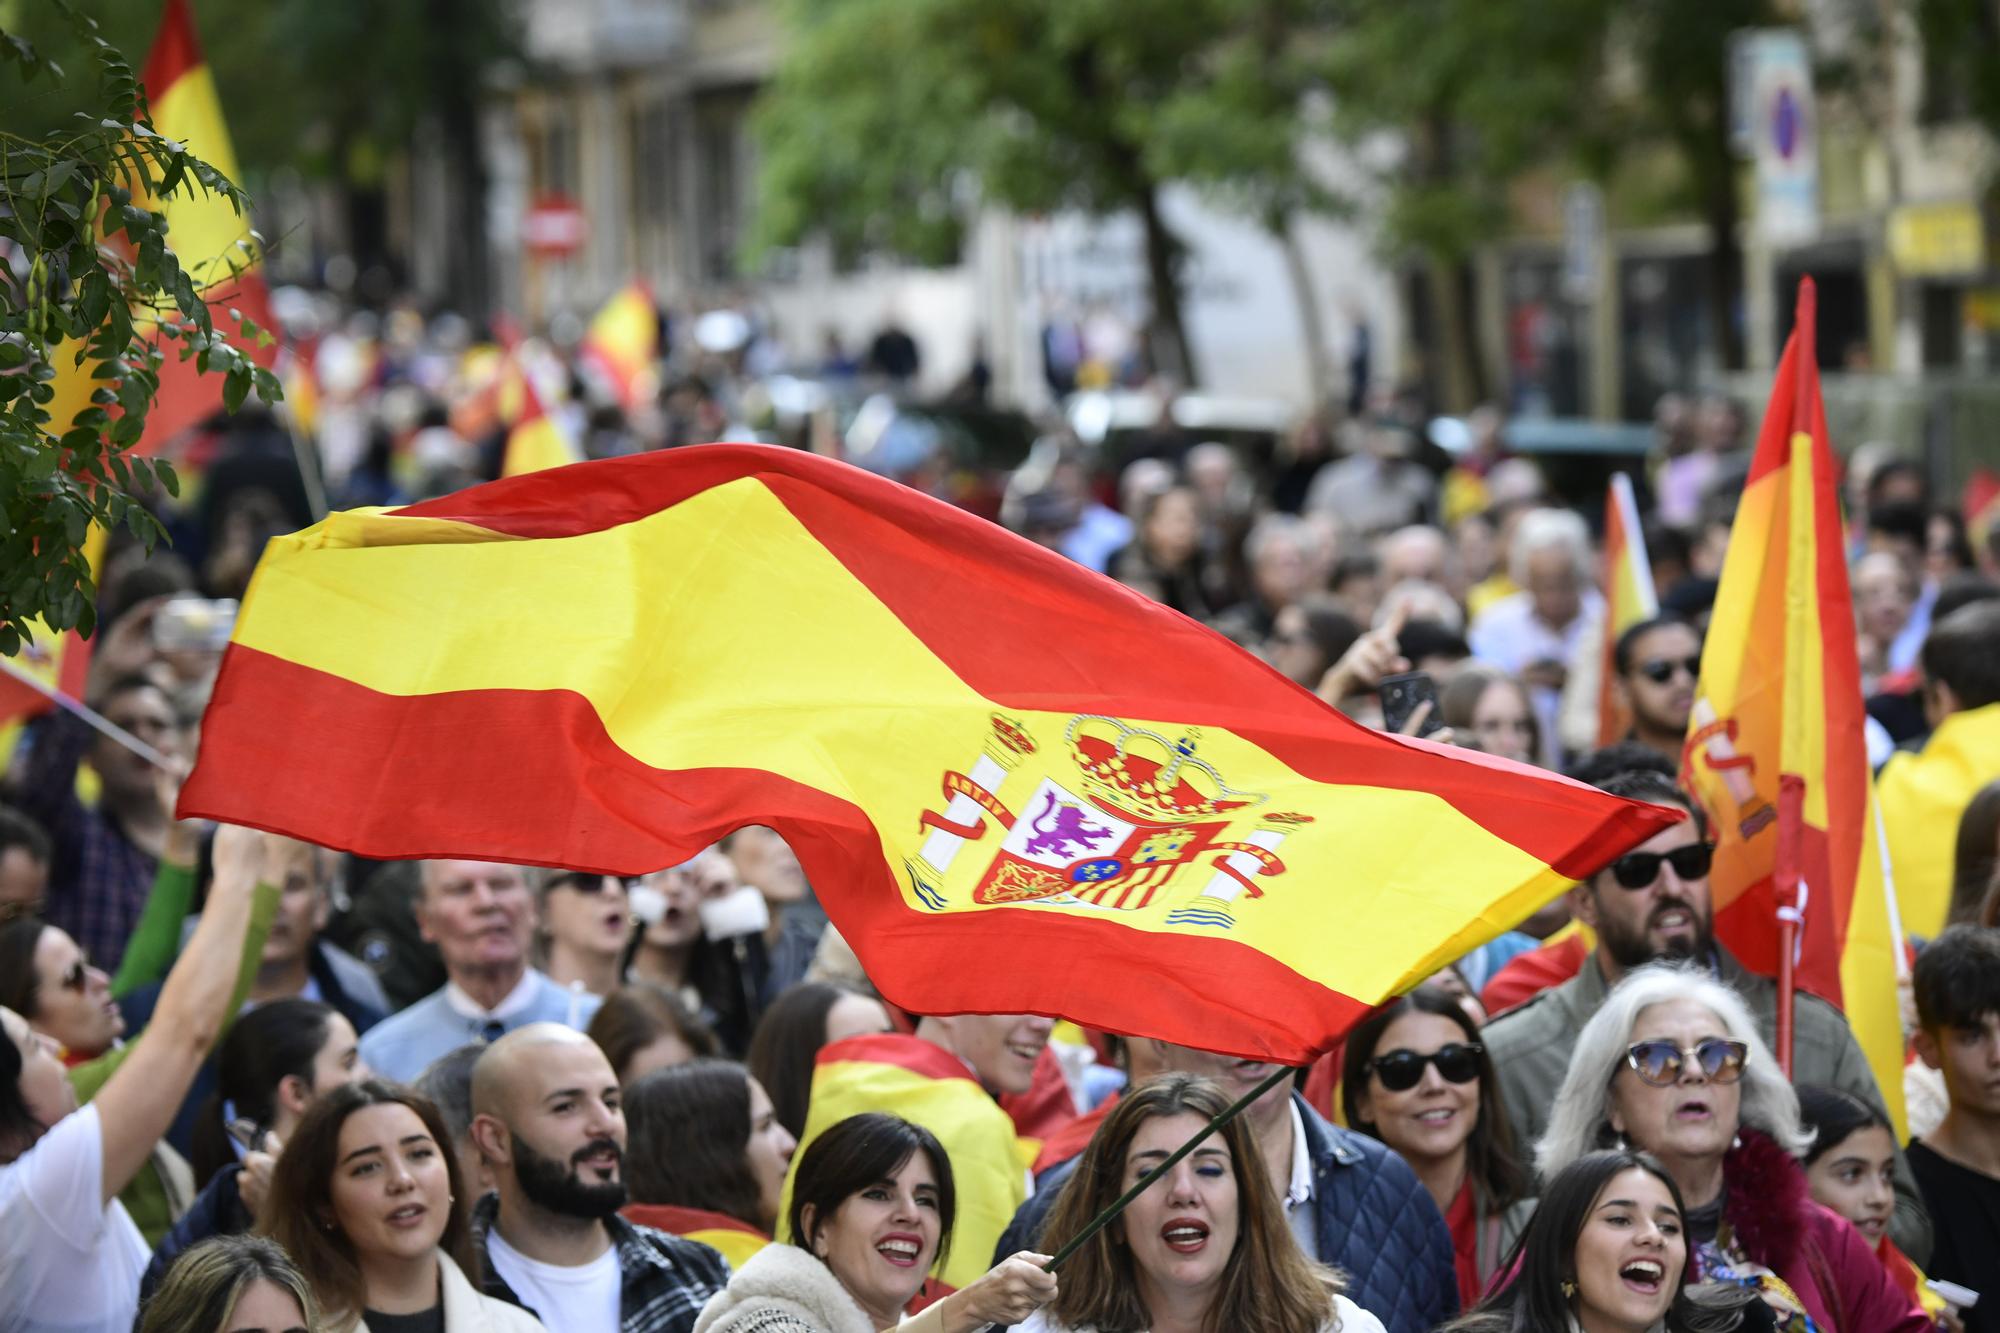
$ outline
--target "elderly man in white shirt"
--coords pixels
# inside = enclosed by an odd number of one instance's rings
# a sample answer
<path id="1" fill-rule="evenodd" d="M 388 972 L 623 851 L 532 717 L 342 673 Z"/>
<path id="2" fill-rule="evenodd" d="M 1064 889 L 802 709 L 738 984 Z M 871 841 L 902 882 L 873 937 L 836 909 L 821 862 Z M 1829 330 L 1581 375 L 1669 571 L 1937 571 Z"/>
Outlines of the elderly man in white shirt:
<path id="1" fill-rule="evenodd" d="M 1590 624 L 1602 622 L 1603 598 L 1593 584 L 1593 561 L 1588 530 L 1580 516 L 1568 510 L 1536 509 L 1523 516 L 1510 547 L 1510 574 L 1523 590 L 1494 603 L 1473 621 L 1468 638 L 1475 656 L 1521 678 L 1529 686 L 1546 747 L 1553 746 L 1562 687 Z M 1556 758 L 1552 751 L 1542 757 L 1550 763 Z"/>

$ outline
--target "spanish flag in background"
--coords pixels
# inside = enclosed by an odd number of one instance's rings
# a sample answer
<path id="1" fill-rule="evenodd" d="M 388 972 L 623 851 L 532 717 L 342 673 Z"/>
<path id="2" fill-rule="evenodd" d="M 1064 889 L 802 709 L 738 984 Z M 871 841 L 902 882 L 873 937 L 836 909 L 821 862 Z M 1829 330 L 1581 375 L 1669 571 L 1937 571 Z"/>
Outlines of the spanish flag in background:
<path id="1" fill-rule="evenodd" d="M 1633 725 L 1628 709 L 1620 703 L 1616 683 L 1614 646 L 1626 630 L 1659 614 L 1654 582 L 1629 475 L 1621 472 L 1612 475 L 1606 504 L 1601 559 L 1605 603 L 1599 683 L 1599 745 L 1609 745 L 1623 738 Z"/>
<path id="2" fill-rule="evenodd" d="M 657 364 L 659 337 L 659 315 L 649 287 L 636 279 L 613 295 L 593 317 L 580 349 L 580 358 L 587 371 L 594 374 L 612 392 L 620 407 L 630 412 L 658 390 Z"/>
<path id="3" fill-rule="evenodd" d="M 581 452 L 557 419 L 548 414 L 530 375 L 516 372 L 523 403 L 521 415 L 508 432 L 502 463 L 502 475 L 510 477 L 582 461 Z M 508 376 L 503 370 L 500 382 L 505 385 Z"/>
<path id="4" fill-rule="evenodd" d="M 1006 530 L 851 465 L 780 447 L 718 444 L 586 463 L 498 481 L 401 510 L 342 512 L 266 548 L 222 667 L 181 809 L 379 858 L 457 856 L 627 874 L 675 864 L 746 823 L 773 826 L 796 851 L 825 907 L 886 999 L 913 1014 L 1038 1013 L 1247 1058 L 1302 1064 L 1374 1004 L 1498 933 L 1679 816 L 1506 761 L 1363 729 L 1212 631 Z"/>
<path id="5" fill-rule="evenodd" d="M 1731 533 L 1704 651 L 1682 778 L 1710 815 L 1717 843 L 1712 883 L 1718 936 L 1752 971 L 1779 976 L 1781 923 L 1789 914 L 1798 926 L 1796 985 L 1844 1008 L 1893 1117 L 1901 1127 L 1904 1051 L 1895 986 L 1898 941 L 1891 917 L 1864 739 L 1864 709 L 1837 487 L 1814 354 L 1815 289 L 1810 277 L 1801 282 L 1794 329 L 1785 349 Z"/>
<path id="6" fill-rule="evenodd" d="M 277 346 L 257 347 L 241 340 L 231 308 L 276 334 L 266 285 L 250 235 L 251 219 L 236 212 L 227 199 L 206 193 L 190 181 L 190 188 L 146 202 L 167 217 L 168 243 L 210 306 L 215 325 L 268 370 L 276 361 Z M 141 77 L 155 130 L 185 147 L 239 185 L 242 178 L 208 64 L 200 47 L 188 0 L 166 0 L 161 25 Z M 193 360 L 181 361 L 179 341 L 168 341 L 142 448 L 153 449 L 222 407 L 223 378 L 198 374 Z"/>
<path id="7" fill-rule="evenodd" d="M 733 1269 L 738 1269 L 759 1251 L 771 1243 L 771 1239 L 752 1225 L 725 1214 L 708 1210 L 665 1204 L 630 1204 L 619 1211 L 626 1220 L 705 1244 L 721 1253 Z"/>
<path id="8" fill-rule="evenodd" d="M 1027 1168 L 1034 1154 L 1016 1135 L 1012 1121 L 957 1057 L 929 1041 L 903 1034 L 890 1033 L 849 1038 L 822 1048 L 816 1060 L 806 1123 L 786 1183 L 779 1216 L 789 1216 L 795 1168 L 818 1135 L 853 1115 L 885 1111 L 927 1128 L 937 1136 L 951 1162 L 957 1208 L 950 1251 L 934 1271 L 937 1278 L 953 1289 L 964 1287 L 987 1272 L 1000 1238 L 1027 1195 Z"/>
<path id="9" fill-rule="evenodd" d="M 136 188 L 134 202 L 165 214 L 168 245 L 211 310 L 214 325 L 267 370 L 277 361 L 277 345 L 259 347 L 242 339 L 232 309 L 276 335 L 265 282 L 252 247 L 250 218 L 238 214 L 226 198 L 206 193 L 191 176 L 171 197 L 148 197 Z M 153 127 L 238 184 L 242 179 L 208 65 L 200 47 L 188 0 L 166 0 L 158 33 L 140 76 Z M 182 341 L 163 338 L 158 388 L 137 451 L 154 454 L 171 439 L 222 408 L 223 376 L 200 374 L 193 359 L 181 360 Z M 64 430 L 103 382 L 92 378 L 93 364 L 72 365 L 72 354 L 56 356 L 55 396 L 47 406 L 55 431 Z"/>
<path id="10" fill-rule="evenodd" d="M 83 698 L 93 642 L 73 630 L 54 635 L 38 620 L 31 625 L 31 638 L 9 664 L 75 699 Z M 55 706 L 44 694 L 12 676 L 0 672 L 0 765 L 5 763 L 18 742 L 20 727 L 26 720 L 47 713 Z M 82 548 L 95 583 L 103 565 L 106 536 L 104 528 L 92 525 Z"/>

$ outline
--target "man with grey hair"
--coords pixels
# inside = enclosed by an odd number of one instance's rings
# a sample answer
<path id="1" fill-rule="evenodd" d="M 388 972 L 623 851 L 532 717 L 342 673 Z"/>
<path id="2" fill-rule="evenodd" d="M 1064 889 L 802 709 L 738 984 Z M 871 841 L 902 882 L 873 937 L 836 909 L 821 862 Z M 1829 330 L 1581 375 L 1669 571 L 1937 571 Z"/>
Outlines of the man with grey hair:
<path id="1" fill-rule="evenodd" d="M 1536 509 L 1524 514 L 1512 538 L 1509 557 L 1511 578 L 1523 590 L 1494 602 L 1474 619 L 1467 638 L 1476 657 L 1522 678 L 1529 686 L 1545 739 L 1556 736 L 1561 691 L 1591 623 L 1601 623 L 1603 598 L 1594 586 L 1589 533 L 1581 517 L 1568 510 Z"/>
<path id="2" fill-rule="evenodd" d="M 470 1040 L 493 1040 L 518 1027 L 538 1021 L 585 1025 L 597 1007 L 597 997 L 566 992 L 528 964 L 536 912 L 524 869 L 518 866 L 472 861 L 444 860 L 423 862 L 414 913 L 422 938 L 436 947 L 447 974 L 446 985 L 374 1027 L 362 1040 L 362 1055 L 371 1068 L 399 1081 L 412 1078 L 432 1061 Z"/>
<path id="3" fill-rule="evenodd" d="M 1771 979 L 1751 973 L 1714 939 L 1705 823 L 1691 800 L 1659 772 L 1633 771 L 1613 775 L 1596 784 L 1611 794 L 1685 809 L 1691 817 L 1660 832 L 1570 890 L 1572 915 L 1597 933 L 1597 946 L 1575 977 L 1491 1021 L 1483 1031 L 1511 1128 L 1520 1142 L 1535 1142 L 1549 1127 L 1551 1107 L 1585 1025 L 1604 1004 L 1608 992 L 1630 972 L 1654 962 L 1679 960 L 1701 964 L 1742 997 L 1766 1045 L 1775 1042 L 1777 987 Z M 1879 1106 L 1883 1098 L 1863 1053 L 1840 1011 L 1814 995 L 1800 991 L 1794 1005 L 1793 1074 L 1798 1083 L 1835 1087 Z M 1909 1169 L 1898 1156 L 1895 1185 L 1898 1202 L 1890 1230 L 1899 1248 L 1920 1264 L 1932 1245 L 1930 1225 Z"/>

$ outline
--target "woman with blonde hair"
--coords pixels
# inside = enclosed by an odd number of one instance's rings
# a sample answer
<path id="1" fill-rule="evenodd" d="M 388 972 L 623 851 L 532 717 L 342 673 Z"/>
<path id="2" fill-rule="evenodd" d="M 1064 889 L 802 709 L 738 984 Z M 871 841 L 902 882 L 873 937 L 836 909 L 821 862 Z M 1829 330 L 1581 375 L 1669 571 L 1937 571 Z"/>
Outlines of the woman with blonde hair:
<path id="1" fill-rule="evenodd" d="M 1813 1140 L 1801 1124 L 1799 1100 L 1766 1046 L 1743 998 L 1700 966 L 1655 964 L 1635 970 L 1613 989 L 1579 1035 L 1536 1157 L 1545 1182 L 1591 1150 L 1630 1145 L 1659 1159 L 1684 1197 L 1692 1280 L 1728 1279 L 1757 1288 L 1787 1330 L 1811 1327 L 1819 1333 L 1921 1333 L 1931 1323 L 1893 1282 L 1867 1242 L 1848 1221 L 1813 1201 L 1798 1157 Z"/>
<path id="2" fill-rule="evenodd" d="M 157 1292 L 143 1305 L 137 1333 L 229 1333 L 252 1328 L 267 1333 L 321 1333 L 317 1307 L 305 1278 L 280 1246 L 266 1238 L 231 1234 L 206 1240 L 186 1250 L 174 1263 Z"/>
<path id="3" fill-rule="evenodd" d="M 1021 1326 L 1022 1333 L 1132 1333 L 1169 1328 L 1221 1333 L 1255 1329 L 1260 1333 L 1383 1333 L 1380 1321 L 1339 1294 L 1339 1275 L 1308 1260 L 1290 1230 L 1251 1132 L 1239 1116 L 1195 1148 L 1074 1253 L 1062 1267 L 1056 1298 Z M 1064 1246 L 1101 1212 L 1229 1106 L 1228 1098 L 1216 1082 L 1176 1072 L 1149 1081 L 1122 1096 L 1095 1134 L 1049 1216 L 1043 1235 L 1050 1246 Z"/>

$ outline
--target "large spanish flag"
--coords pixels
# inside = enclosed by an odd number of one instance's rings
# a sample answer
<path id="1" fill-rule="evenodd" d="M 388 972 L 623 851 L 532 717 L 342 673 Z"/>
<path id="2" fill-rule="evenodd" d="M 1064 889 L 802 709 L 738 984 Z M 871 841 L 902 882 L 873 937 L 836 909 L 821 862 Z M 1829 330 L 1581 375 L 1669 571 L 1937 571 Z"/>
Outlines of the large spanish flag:
<path id="1" fill-rule="evenodd" d="M 1682 776 L 1712 818 L 1718 845 L 1712 878 L 1718 936 L 1754 971 L 1781 976 L 1781 937 L 1797 929 L 1795 984 L 1843 1007 L 1873 1067 L 1884 1096 L 1900 1121 L 1903 1051 L 1895 989 L 1894 949 L 1863 731 L 1865 719 L 1838 494 L 1814 355 L 1815 287 L 1802 281 L 1793 333 L 1786 346 L 1729 541 L 1703 658 Z"/>
<path id="2" fill-rule="evenodd" d="M 958 1058 L 930 1041 L 903 1034 L 890 1033 L 849 1038 L 822 1048 L 816 1059 L 807 1118 L 786 1182 L 779 1216 L 788 1216 L 796 1170 L 808 1146 L 833 1125 L 863 1112 L 888 1112 L 925 1127 L 937 1136 L 951 1163 L 958 1209 L 950 1252 L 933 1269 L 934 1276 L 952 1288 L 962 1288 L 988 1271 L 1000 1238 L 1027 1195 L 1027 1169 L 1035 1149 L 1016 1136 L 1013 1122 Z"/>
<path id="3" fill-rule="evenodd" d="M 1626 630 L 1659 614 L 1653 577 L 1629 474 L 1621 472 L 1612 475 L 1606 505 L 1601 560 L 1605 606 L 1600 654 L 1599 701 L 1599 745 L 1607 745 L 1623 738 L 1633 724 L 1627 708 L 1621 706 L 1615 684 L 1614 646 Z"/>
<path id="4" fill-rule="evenodd" d="M 266 286 L 251 235 L 251 219 L 237 212 L 226 198 L 206 193 L 191 180 L 174 194 L 141 201 L 167 217 L 167 242 L 212 310 L 215 325 L 267 369 L 275 363 L 278 348 L 242 344 L 232 309 L 276 334 Z M 201 49 L 188 0 L 166 0 L 159 30 L 141 76 L 155 130 L 180 143 L 235 184 L 242 179 L 210 69 Z M 165 342 L 158 392 L 148 418 L 143 448 L 153 448 L 222 408 L 223 378 L 199 374 L 193 360 L 181 361 L 179 340 Z"/>
<path id="5" fill-rule="evenodd" d="M 181 808 L 376 857 L 462 856 L 631 874 L 679 862 L 743 824 L 771 825 L 794 847 L 829 912 L 886 998 L 912 1013 L 1033 1012 L 1251 1058 L 1301 1064 L 1374 1003 L 1501 931 L 1678 816 L 1501 760 L 1363 729 L 1208 629 L 996 526 L 845 463 L 771 446 L 718 444 L 594 462 L 502 480 L 401 510 L 344 512 L 270 544 L 253 580 L 203 726 L 201 755 Z"/>

